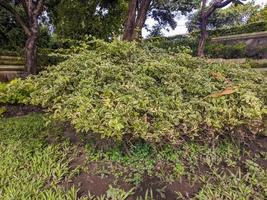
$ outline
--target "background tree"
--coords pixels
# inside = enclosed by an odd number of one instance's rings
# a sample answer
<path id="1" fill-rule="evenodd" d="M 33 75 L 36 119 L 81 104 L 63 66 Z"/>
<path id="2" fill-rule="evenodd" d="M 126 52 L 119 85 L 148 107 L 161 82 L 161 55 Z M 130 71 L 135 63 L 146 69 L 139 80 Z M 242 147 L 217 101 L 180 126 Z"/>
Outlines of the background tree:
<path id="1" fill-rule="evenodd" d="M 10 0 L 0 0 L 0 7 L 8 12 L 13 16 L 15 20 L 22 28 L 24 32 L 27 37 L 27 40 L 25 46 L 26 68 L 27 72 L 32 74 L 36 74 L 37 70 L 37 42 L 39 30 L 39 26 L 38 19 L 41 14 L 43 10 L 44 2 L 44 0 L 14 0 L 16 1 Z"/>
<path id="2" fill-rule="evenodd" d="M 259 6 L 254 3 L 256 2 L 249 2 L 243 5 L 239 4 L 233 4 L 226 8 L 222 9 L 218 9 L 211 14 L 207 21 L 207 29 L 210 30 L 218 28 L 226 28 L 234 26 L 242 25 L 247 24 L 251 17 L 252 17 L 257 14 L 260 8 Z M 189 19 L 186 25 L 188 29 L 189 32 L 199 30 L 199 20 L 200 12 L 199 10 L 189 15 L 188 18 Z"/>
<path id="3" fill-rule="evenodd" d="M 242 4 L 242 2 L 237 0 L 213 0 L 209 6 L 207 6 L 207 0 L 202 0 L 201 3 L 201 8 L 199 16 L 200 32 L 200 36 L 198 48 L 197 52 L 197 56 L 202 57 L 204 57 L 204 49 L 208 34 L 207 30 L 208 20 L 211 16 L 216 10 L 224 7 L 232 3 L 238 4 Z"/>
<path id="4" fill-rule="evenodd" d="M 263 21 L 267 21 L 267 5 L 266 3 L 265 7 L 258 12 L 249 19 L 249 22 L 256 22 Z"/>
<path id="5" fill-rule="evenodd" d="M 199 0 L 129 0 L 128 5 L 128 12 L 125 24 L 124 30 L 123 39 L 129 41 L 136 40 L 141 38 L 142 28 L 144 27 L 146 19 L 149 17 L 155 20 L 158 23 L 152 27 L 157 30 L 152 30 L 153 36 L 154 33 L 159 34 L 161 28 L 169 25 L 172 29 L 176 29 L 176 24 L 175 18 L 180 14 L 186 15 L 185 14 L 191 11 L 199 5 Z"/>
<path id="6" fill-rule="evenodd" d="M 10 13 L 6 12 L 6 10 L 0 9 L 0 51 L 8 50 L 13 51 L 17 51 L 18 49 L 22 49 L 25 44 L 26 38 L 22 28 L 17 24 L 13 17 Z"/>
<path id="7" fill-rule="evenodd" d="M 71 0 L 50 0 L 48 6 L 48 14 L 54 27 L 54 31 L 59 37 L 64 38 L 80 39 L 87 35 L 92 35 L 98 38 L 107 40 L 122 33 L 123 27 L 123 23 L 125 15 L 127 8 L 127 4 L 126 0 L 89 0 L 91 1 L 79 0 L 75 1 Z"/>

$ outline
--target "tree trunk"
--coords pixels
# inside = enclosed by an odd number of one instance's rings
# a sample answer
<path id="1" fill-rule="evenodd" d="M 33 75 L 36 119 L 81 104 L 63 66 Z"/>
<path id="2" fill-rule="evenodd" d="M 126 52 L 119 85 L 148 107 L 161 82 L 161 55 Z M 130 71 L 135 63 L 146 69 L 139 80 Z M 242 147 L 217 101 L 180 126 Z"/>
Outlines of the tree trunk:
<path id="1" fill-rule="evenodd" d="M 201 11 L 201 15 L 199 19 L 201 32 L 200 38 L 198 46 L 197 56 L 199 57 L 203 57 L 205 56 L 204 51 L 206 40 L 208 36 L 207 29 L 207 19 L 205 10 L 206 8 L 207 0 L 202 0 Z"/>
<path id="2" fill-rule="evenodd" d="M 26 42 L 25 49 L 26 66 L 26 70 L 28 74 L 36 74 L 37 72 L 37 44 L 36 46 L 37 40 L 37 35 L 33 34 L 29 36 Z"/>
<path id="3" fill-rule="evenodd" d="M 24 31 L 27 36 L 27 40 L 25 46 L 25 50 L 24 48 L 25 53 L 26 65 L 25 65 L 27 73 L 30 74 L 36 74 L 37 72 L 37 42 L 39 31 L 38 18 L 41 14 L 43 10 L 44 2 L 44 0 L 24 0 L 16 1 L 16 5 L 13 1 L 0 0 L 0 7 L 6 9 L 10 14 L 14 16 L 15 21 L 22 27 Z M 17 11 L 14 6 L 15 6 L 19 3 L 22 7 L 26 16 L 27 22 L 28 23 L 26 23 Z"/>
<path id="4" fill-rule="evenodd" d="M 199 42 L 197 56 L 202 57 L 204 57 L 205 56 L 204 51 L 206 41 L 208 37 L 207 26 L 208 22 L 208 18 L 216 11 L 216 9 L 222 8 L 228 5 L 233 2 L 235 1 L 233 0 L 218 0 L 213 2 L 211 6 L 207 9 L 206 8 L 207 0 L 201 0 L 202 3 L 201 8 L 201 14 L 199 19 L 200 23 L 201 34 Z"/>
<path id="5" fill-rule="evenodd" d="M 207 24 L 207 19 L 205 18 L 204 17 L 201 21 L 201 34 L 198 47 L 197 56 L 200 57 L 204 57 L 205 55 L 204 50 L 207 38 L 208 38 L 208 33 L 206 28 Z"/>
<path id="6" fill-rule="evenodd" d="M 136 12 L 137 6 L 137 0 L 129 0 L 128 9 L 127 19 L 125 25 L 124 29 L 123 40 L 130 41 L 134 40 L 133 39 L 133 37 L 135 25 Z"/>
<path id="7" fill-rule="evenodd" d="M 30 30 L 30 34 L 28 36 L 25 47 L 26 69 L 28 74 L 36 74 L 37 72 L 37 42 L 39 31 L 38 18 L 39 17 L 33 14 L 33 15 L 29 17 L 31 18 L 29 21 Z"/>
<path id="8" fill-rule="evenodd" d="M 147 14 L 151 1 L 152 0 L 143 0 L 141 3 L 139 13 L 138 11 L 138 15 L 136 21 L 134 32 L 133 39 L 136 40 L 140 39 L 142 36 L 142 29 L 144 25 L 146 20 Z"/>

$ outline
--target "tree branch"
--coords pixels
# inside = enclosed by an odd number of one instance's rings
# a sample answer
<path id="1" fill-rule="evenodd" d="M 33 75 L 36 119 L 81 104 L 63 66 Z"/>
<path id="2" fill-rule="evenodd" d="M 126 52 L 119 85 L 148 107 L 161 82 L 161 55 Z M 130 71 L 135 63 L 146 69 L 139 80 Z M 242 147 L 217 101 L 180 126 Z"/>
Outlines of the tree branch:
<path id="1" fill-rule="evenodd" d="M 235 0 L 227 0 L 225 1 L 221 1 L 214 4 L 215 7 L 218 8 L 222 8 L 226 6 Z"/>
<path id="2" fill-rule="evenodd" d="M 223 1 L 225 0 L 221 0 L 219 1 L 215 1 L 208 9 L 205 14 L 206 19 L 207 18 L 210 17 L 210 16 L 216 9 L 225 7 L 226 6 L 234 1 L 235 0 L 229 0 Z"/>
<path id="3" fill-rule="evenodd" d="M 28 11 L 27 5 L 25 1 L 26 0 L 20 0 L 21 3 L 24 9 L 27 16 L 29 16 Z"/>
<path id="4" fill-rule="evenodd" d="M 34 11 L 34 15 L 35 13 L 38 17 L 40 15 L 43 10 L 43 8 L 44 0 L 38 0 L 37 6 L 36 7 Z"/>
<path id="5" fill-rule="evenodd" d="M 23 21 L 21 17 L 17 12 L 9 3 L 4 0 L 0 0 L 0 6 L 7 10 L 9 13 L 13 15 L 17 23 L 20 24 L 26 34 L 26 35 L 30 35 L 30 31 L 29 29 Z"/>

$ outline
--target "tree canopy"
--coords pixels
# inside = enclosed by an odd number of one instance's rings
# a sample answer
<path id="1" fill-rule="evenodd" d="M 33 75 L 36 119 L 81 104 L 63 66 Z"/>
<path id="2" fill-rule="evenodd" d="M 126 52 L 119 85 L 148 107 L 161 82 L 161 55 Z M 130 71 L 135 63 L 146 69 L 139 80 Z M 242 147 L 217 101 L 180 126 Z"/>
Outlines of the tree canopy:
<path id="1" fill-rule="evenodd" d="M 4 10 L 0 9 L 0 49 L 13 50 L 17 50 L 18 48 L 22 48 L 24 45 L 26 38 L 21 27 L 17 24 L 12 15 Z"/>
<path id="2" fill-rule="evenodd" d="M 246 24 L 252 16 L 253 17 L 257 13 L 260 8 L 260 7 L 253 2 L 249 2 L 245 4 L 233 4 L 228 7 L 224 9 L 219 9 L 214 12 L 208 19 L 208 21 L 207 28 L 210 29 L 223 28 L 240 25 Z M 189 15 L 189 20 L 187 24 L 186 25 L 190 33 L 191 32 L 199 29 L 199 18 L 200 12 L 198 9 L 197 11 Z"/>
<path id="3" fill-rule="evenodd" d="M 76 1 L 68 0 L 52 0 L 48 7 L 48 11 L 51 21 L 55 28 L 55 33 L 62 37 L 72 38 L 79 39 L 86 35 L 92 35 L 98 38 L 107 39 L 111 37 L 119 35 L 123 29 L 123 24 L 124 18 L 127 8 L 127 1 L 123 0 L 94 0 L 86 1 L 80 0 Z"/>
<path id="4" fill-rule="evenodd" d="M 264 5 L 266 6 L 254 15 L 250 17 L 252 18 L 249 19 L 250 22 L 267 21 L 267 5 Z"/>

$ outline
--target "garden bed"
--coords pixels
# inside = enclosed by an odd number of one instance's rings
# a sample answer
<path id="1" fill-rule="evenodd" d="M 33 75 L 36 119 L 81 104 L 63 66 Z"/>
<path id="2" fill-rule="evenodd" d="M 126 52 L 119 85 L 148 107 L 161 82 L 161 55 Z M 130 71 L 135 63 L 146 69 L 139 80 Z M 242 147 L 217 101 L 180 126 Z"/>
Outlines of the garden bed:
<path id="1" fill-rule="evenodd" d="M 72 126 L 59 123 L 54 123 L 45 126 L 46 117 L 42 114 L 31 114 L 29 115 L 0 119 L 0 157 L 2 161 L 0 167 L 1 171 L 5 172 L 5 176 L 0 176 L 0 185 L 2 189 L 1 199 L 20 198 L 24 196 L 47 197 L 59 199 L 87 199 L 92 200 L 98 198 L 117 200 L 122 199 L 165 199 L 172 200 L 181 198 L 188 199 L 251 199 L 263 199 L 266 191 L 267 149 L 267 137 L 257 136 L 254 140 L 239 144 L 226 138 L 221 140 L 213 146 L 192 142 L 183 144 L 175 149 L 166 146 L 159 149 L 153 149 L 149 144 L 142 142 L 134 144 L 127 154 L 120 145 L 102 148 L 95 148 L 94 139 L 89 140 L 82 135 L 76 133 Z M 8 178 L 14 176 L 18 178 Z M 24 166 L 23 168 L 15 166 Z M 23 186 L 27 181 L 27 185 Z"/>
<path id="2" fill-rule="evenodd" d="M 0 119 L 0 193 L 0 198 L 4 200 L 15 199 L 71 199 L 93 200 L 104 199 L 118 200 L 131 199 L 135 200 L 150 199 L 264 199 L 267 193 L 266 182 L 267 142 L 264 121 L 266 114 L 266 79 L 262 74 L 241 65 L 208 62 L 207 60 L 194 58 L 185 53 L 171 53 L 148 45 L 119 42 L 106 43 L 98 40 L 79 54 L 72 57 L 56 66 L 49 67 L 38 75 L 23 80 L 19 79 L 6 84 L 0 84 L 0 93 L 1 113 L 4 117 Z"/>

